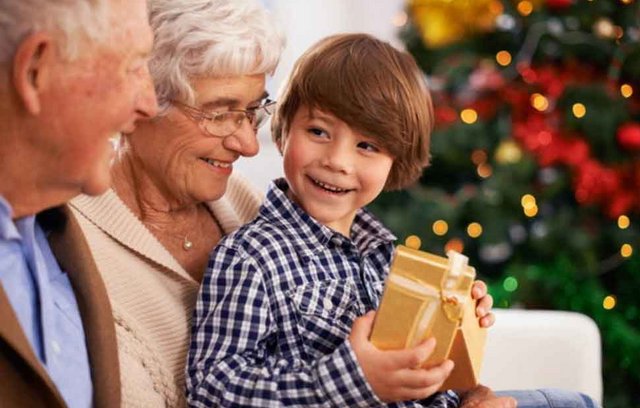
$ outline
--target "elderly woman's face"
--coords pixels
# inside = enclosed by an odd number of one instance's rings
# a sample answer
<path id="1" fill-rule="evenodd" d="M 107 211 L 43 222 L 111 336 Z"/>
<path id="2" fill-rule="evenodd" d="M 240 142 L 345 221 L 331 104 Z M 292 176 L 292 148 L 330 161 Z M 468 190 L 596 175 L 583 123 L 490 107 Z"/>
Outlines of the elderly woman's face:
<path id="1" fill-rule="evenodd" d="M 169 198 L 182 203 L 211 201 L 220 198 L 225 192 L 228 179 L 232 171 L 234 162 L 241 156 L 251 157 L 257 154 L 259 148 L 255 131 L 249 120 L 245 119 L 234 133 L 225 137 L 214 137 L 204 132 L 197 121 L 187 115 L 173 105 L 167 115 L 155 121 L 155 133 L 151 139 L 139 140 L 136 153 L 140 156 L 148 173 L 164 191 Z M 196 93 L 196 102 L 193 106 L 208 112 L 224 112 L 231 109 L 250 109 L 260 106 L 266 96 L 265 87 L 265 74 L 219 78 L 202 78 L 193 80 L 192 84 Z"/>

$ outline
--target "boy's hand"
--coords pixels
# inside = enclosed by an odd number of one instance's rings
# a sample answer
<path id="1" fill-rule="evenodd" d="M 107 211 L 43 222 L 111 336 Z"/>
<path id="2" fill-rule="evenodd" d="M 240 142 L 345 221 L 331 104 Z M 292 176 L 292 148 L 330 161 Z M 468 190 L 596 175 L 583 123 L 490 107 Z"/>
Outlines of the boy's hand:
<path id="1" fill-rule="evenodd" d="M 491 311 L 493 304 L 493 299 L 491 295 L 487 293 L 487 286 L 483 281 L 477 280 L 473 283 L 471 294 L 472 298 L 477 301 L 476 310 L 476 314 L 478 318 L 480 326 L 481 327 L 487 328 L 493 325 L 495 321 L 495 315 Z"/>
<path id="2" fill-rule="evenodd" d="M 406 401 L 426 398 L 437 391 L 449 375 L 454 365 L 451 360 L 447 360 L 439 365 L 424 369 L 419 367 L 433 351 L 435 346 L 435 339 L 431 339 L 413 348 L 405 350 L 382 351 L 376 348 L 368 339 L 372 328 L 375 312 L 371 312 L 355 320 L 349 338 L 353 350 L 368 382 L 377 396 L 384 402 Z"/>
<path id="3" fill-rule="evenodd" d="M 515 408 L 517 404 L 516 400 L 511 397 L 499 397 L 494 394 L 492 390 L 487 387 L 479 385 L 474 388 L 464 393 L 459 393 L 461 400 L 461 404 L 460 408 Z"/>

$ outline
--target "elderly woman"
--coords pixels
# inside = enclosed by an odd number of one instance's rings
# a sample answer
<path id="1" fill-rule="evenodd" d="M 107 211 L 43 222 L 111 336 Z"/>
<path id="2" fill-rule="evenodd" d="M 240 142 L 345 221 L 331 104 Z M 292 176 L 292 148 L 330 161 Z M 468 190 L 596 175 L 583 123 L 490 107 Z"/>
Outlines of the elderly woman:
<path id="1" fill-rule="evenodd" d="M 156 38 L 149 66 L 155 85 L 161 112 L 156 119 L 140 124 L 134 132 L 121 136 L 112 170 L 113 188 L 98 198 L 82 196 L 72 201 L 72 209 L 84 233 L 110 297 L 117 334 L 124 406 L 173 407 L 184 405 L 184 371 L 191 316 L 202 274 L 210 251 L 223 236 L 249 220 L 255 212 L 261 198 L 242 181 L 232 176 L 233 163 L 239 158 L 253 156 L 259 151 L 255 133 L 272 108 L 265 91 L 265 75 L 274 71 L 284 45 L 284 38 L 266 11 L 253 0 L 150 0 L 151 24 Z"/>

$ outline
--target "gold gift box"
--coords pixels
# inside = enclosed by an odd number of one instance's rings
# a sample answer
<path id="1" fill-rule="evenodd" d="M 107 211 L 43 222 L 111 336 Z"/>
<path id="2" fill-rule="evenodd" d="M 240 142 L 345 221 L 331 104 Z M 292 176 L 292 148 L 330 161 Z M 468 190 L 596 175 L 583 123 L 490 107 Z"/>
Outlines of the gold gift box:
<path id="1" fill-rule="evenodd" d="M 471 297 L 471 289 L 476 274 L 474 268 L 468 265 L 467 257 L 454 251 L 448 251 L 447 258 L 399 245 L 396 250 L 381 302 L 377 312 L 370 340 L 379 349 L 400 349 L 412 347 L 432 336 L 437 340 L 435 350 L 422 366 L 426 367 L 438 364 L 447 359 L 453 360 L 456 367 L 440 389 L 469 389 L 477 385 L 483 356 L 486 337 L 486 329 L 480 327 L 475 312 L 475 302 Z"/>

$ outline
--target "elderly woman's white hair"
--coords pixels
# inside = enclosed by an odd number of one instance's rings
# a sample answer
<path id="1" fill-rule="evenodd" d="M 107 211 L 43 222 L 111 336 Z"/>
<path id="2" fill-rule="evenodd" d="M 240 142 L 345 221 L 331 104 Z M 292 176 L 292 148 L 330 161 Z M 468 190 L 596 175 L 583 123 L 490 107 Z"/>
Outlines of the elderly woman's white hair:
<path id="1" fill-rule="evenodd" d="M 218 77 L 259 74 L 272 74 L 276 67 L 285 44 L 284 35 L 280 27 L 265 8 L 256 0 L 151 0 L 149 4 L 150 8 L 150 21 L 154 34 L 154 48 L 150 62 L 150 69 L 155 85 L 161 112 L 165 111 L 171 100 L 175 99 L 192 105 L 195 101 L 194 91 L 190 83 L 192 79 L 199 77 Z"/>
<path id="2" fill-rule="evenodd" d="M 0 62 L 7 62 L 12 58 L 18 45 L 26 35 L 41 30 L 49 31 L 61 35 L 60 50 L 64 58 L 73 59 L 82 53 L 82 40 L 104 40 L 108 18 L 109 0 L 3 0 L 0 9 Z"/>

